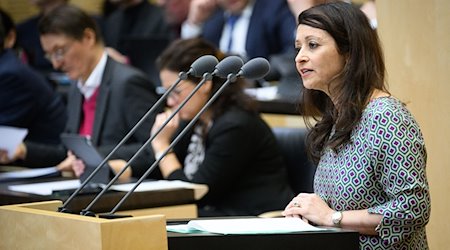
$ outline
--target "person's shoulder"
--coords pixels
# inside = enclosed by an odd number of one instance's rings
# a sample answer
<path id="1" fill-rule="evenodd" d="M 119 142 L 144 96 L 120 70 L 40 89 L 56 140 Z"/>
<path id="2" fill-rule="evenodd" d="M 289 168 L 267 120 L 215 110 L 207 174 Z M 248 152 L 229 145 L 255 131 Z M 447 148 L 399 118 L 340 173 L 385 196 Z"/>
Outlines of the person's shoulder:
<path id="1" fill-rule="evenodd" d="M 389 124 L 393 124 L 397 126 L 399 124 L 415 124 L 417 123 L 411 112 L 410 112 L 406 106 L 407 105 L 397 98 L 392 96 L 382 97 L 374 99 L 369 103 L 366 109 L 363 114 L 363 120 L 370 121 L 379 124 L 383 126 L 388 126 Z"/>
<path id="2" fill-rule="evenodd" d="M 34 76 L 39 77 L 38 73 L 34 72 L 34 70 L 27 65 L 21 62 L 12 49 L 8 49 L 1 54 L 0 60 L 1 64 L 0 67 L 0 71 L 3 75 L 5 73 L 12 74 L 16 74 L 19 76 L 26 76 L 30 75 Z"/>
<path id="3" fill-rule="evenodd" d="M 136 87 L 140 88 L 144 87 L 144 89 L 149 90 L 151 93 L 156 95 L 156 84 L 152 81 L 149 78 L 145 73 L 138 69 L 130 65 L 126 64 L 120 63 L 111 58 L 108 58 L 107 65 L 106 63 L 104 76 L 111 81 L 110 85 L 118 87 L 121 89 L 131 89 Z"/>
<path id="4" fill-rule="evenodd" d="M 108 73 L 111 73 L 117 76 L 127 77 L 136 76 L 146 78 L 146 77 L 145 73 L 144 73 L 138 69 L 130 65 L 118 62 L 110 57 L 108 57 L 107 64 L 105 70 L 111 71 Z"/>
<path id="5" fill-rule="evenodd" d="M 237 106 L 233 106 L 228 108 L 225 112 L 215 119 L 214 123 L 222 127 L 234 127 L 253 128 L 258 124 L 262 122 L 262 120 L 257 113 L 245 110 Z"/>
<path id="6" fill-rule="evenodd" d="M 17 24 L 16 27 L 17 32 L 23 32 L 32 30 L 37 28 L 40 17 L 39 15 L 35 15 Z"/>
<path id="7" fill-rule="evenodd" d="M 385 97 L 381 97 L 371 100 L 367 106 L 366 110 L 373 113 L 379 113 L 377 114 L 389 112 L 388 113 L 399 111 L 403 112 L 407 111 L 405 104 L 398 99 L 398 98 L 391 96 L 387 96 Z"/>

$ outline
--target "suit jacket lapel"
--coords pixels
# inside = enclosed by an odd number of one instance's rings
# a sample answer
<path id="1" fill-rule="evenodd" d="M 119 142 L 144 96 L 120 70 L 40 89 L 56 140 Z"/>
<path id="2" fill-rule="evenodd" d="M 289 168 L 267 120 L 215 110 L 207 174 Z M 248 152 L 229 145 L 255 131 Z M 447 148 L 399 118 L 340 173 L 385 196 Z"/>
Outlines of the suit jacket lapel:
<path id="1" fill-rule="evenodd" d="M 92 135 L 92 141 L 94 145 L 98 145 L 100 137 L 100 132 L 104 125 L 104 118 L 107 111 L 107 105 L 110 93 L 110 85 L 112 69 L 113 66 L 110 58 L 108 57 L 107 61 L 103 75 L 101 85 L 100 83 L 98 97 L 96 105 L 96 110 Z"/>
<path id="2" fill-rule="evenodd" d="M 67 106 L 68 113 L 69 115 L 67 123 L 65 132 L 70 133 L 78 134 L 80 126 L 82 113 L 83 98 L 81 93 L 77 86 L 77 82 L 73 82 L 70 87 L 70 89 L 68 99 L 69 102 Z"/>

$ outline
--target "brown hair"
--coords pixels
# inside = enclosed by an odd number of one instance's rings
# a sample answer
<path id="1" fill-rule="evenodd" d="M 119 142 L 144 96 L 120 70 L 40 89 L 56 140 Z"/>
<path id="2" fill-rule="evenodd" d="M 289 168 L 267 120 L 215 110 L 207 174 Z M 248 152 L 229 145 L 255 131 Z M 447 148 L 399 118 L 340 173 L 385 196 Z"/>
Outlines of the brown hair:
<path id="1" fill-rule="evenodd" d="M 94 19 L 82 10 L 77 7 L 70 5 L 62 5 L 57 7 L 43 16 L 40 20 L 38 24 L 39 33 L 42 35 L 45 34 L 59 34 L 67 36 L 75 39 L 76 40 L 80 40 L 84 37 L 84 32 L 86 29 L 90 29 L 96 34 L 96 43 L 102 43 L 103 40 L 99 29 Z"/>
<path id="2" fill-rule="evenodd" d="M 312 128 L 308 138 L 309 156 L 317 163 L 324 148 L 329 147 L 337 152 L 337 147 L 350 141 L 350 136 L 353 128 L 357 125 L 373 91 L 379 89 L 387 92 L 384 80 L 385 74 L 385 65 L 382 51 L 377 33 L 371 27 L 366 16 L 356 7 L 344 2 L 336 2 L 313 7 L 301 13 L 298 18 L 298 23 L 323 30 L 330 34 L 336 42 L 338 52 L 347 58 L 346 64 L 338 77 L 340 84 L 330 86 L 330 93 L 333 93 L 334 103 L 323 91 L 304 89 L 301 108 L 305 114 L 314 116 L 317 121 L 316 125 Z M 330 137 L 333 127 L 335 133 Z"/>
<path id="3" fill-rule="evenodd" d="M 165 69 L 175 72 L 187 72 L 194 61 L 204 55 L 213 55 L 220 61 L 226 56 L 213 45 L 201 38 L 194 38 L 192 39 L 180 39 L 173 42 L 163 51 L 157 60 L 157 65 L 160 70 Z M 255 103 L 243 92 L 244 82 L 239 79 L 237 81 L 228 85 L 212 105 L 210 110 L 213 110 L 213 118 L 214 118 L 220 115 L 232 106 L 238 106 L 248 111 L 255 111 Z M 212 80 L 213 86 L 211 95 L 217 91 L 221 87 L 225 80 L 214 76 Z M 187 79 L 196 84 L 200 82 L 201 78 L 196 77 L 189 75 Z"/>

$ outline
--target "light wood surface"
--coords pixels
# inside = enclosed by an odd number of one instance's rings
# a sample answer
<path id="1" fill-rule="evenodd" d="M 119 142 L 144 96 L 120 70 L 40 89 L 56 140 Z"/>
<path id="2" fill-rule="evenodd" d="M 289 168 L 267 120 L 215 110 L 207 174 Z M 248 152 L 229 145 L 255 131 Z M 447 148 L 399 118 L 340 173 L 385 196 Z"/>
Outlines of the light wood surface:
<path id="1" fill-rule="evenodd" d="M 119 211 L 115 214 L 131 215 L 134 217 L 138 216 L 153 215 L 158 215 L 163 214 L 166 219 L 180 219 L 197 218 L 198 216 L 197 210 L 197 206 L 193 204 L 184 204 L 186 205 L 167 206 L 163 207 L 151 208 L 140 209 L 124 211 Z"/>
<path id="2" fill-rule="evenodd" d="M 391 92 L 405 102 L 418 121 L 424 135 L 428 154 L 427 173 L 431 194 L 431 220 L 427 227 L 427 233 L 430 249 L 448 249 L 450 245 L 450 225 L 449 221 L 450 201 L 449 195 L 450 187 L 450 145 L 450 97 L 450 1 L 446 0 L 376 0 L 379 29 L 378 30 L 384 47 L 388 77 Z"/>
<path id="3" fill-rule="evenodd" d="M 55 212 L 58 207 L 63 203 L 59 201 L 48 201 L 35 203 L 4 206 L 0 206 L 0 220 L 2 224 L 0 228 L 0 249 L 89 249 L 93 250 L 102 249 L 148 249 L 163 250 L 168 249 L 164 215 L 157 215 L 132 217 L 108 220 L 94 217 L 89 217 Z"/>

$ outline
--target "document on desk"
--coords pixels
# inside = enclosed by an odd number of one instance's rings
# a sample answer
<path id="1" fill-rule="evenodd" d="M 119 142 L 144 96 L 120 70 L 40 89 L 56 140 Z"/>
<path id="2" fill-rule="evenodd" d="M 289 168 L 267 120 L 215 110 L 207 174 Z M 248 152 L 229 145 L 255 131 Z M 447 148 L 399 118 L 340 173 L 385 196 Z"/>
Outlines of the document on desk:
<path id="1" fill-rule="evenodd" d="M 13 191 L 41 195 L 51 195 L 54 191 L 69 190 L 78 188 L 81 185 L 79 180 L 77 179 L 73 179 L 75 180 L 67 180 L 59 181 L 47 182 L 28 184 L 12 185 L 8 186 L 8 189 Z"/>
<path id="2" fill-rule="evenodd" d="M 0 173 L 0 181 L 6 181 L 17 180 L 33 178 L 40 177 L 48 177 L 61 175 L 57 167 L 45 167 L 47 168 L 26 169 L 15 171 Z"/>
<path id="3" fill-rule="evenodd" d="M 15 152 L 20 143 L 21 143 L 27 134 L 29 130 L 22 128 L 13 127 L 7 126 L 0 126 L 0 148 L 1 150 L 5 150 L 8 152 L 8 156 L 9 158 L 13 158 Z"/>
<path id="4" fill-rule="evenodd" d="M 167 231 L 182 233 L 192 233 L 205 232 L 221 234 L 269 234 L 284 233 L 326 230 L 308 224 L 299 218 L 244 218 L 240 219 L 216 219 L 194 220 L 189 221 L 187 224 L 179 225 L 167 225 L 166 227 Z"/>

